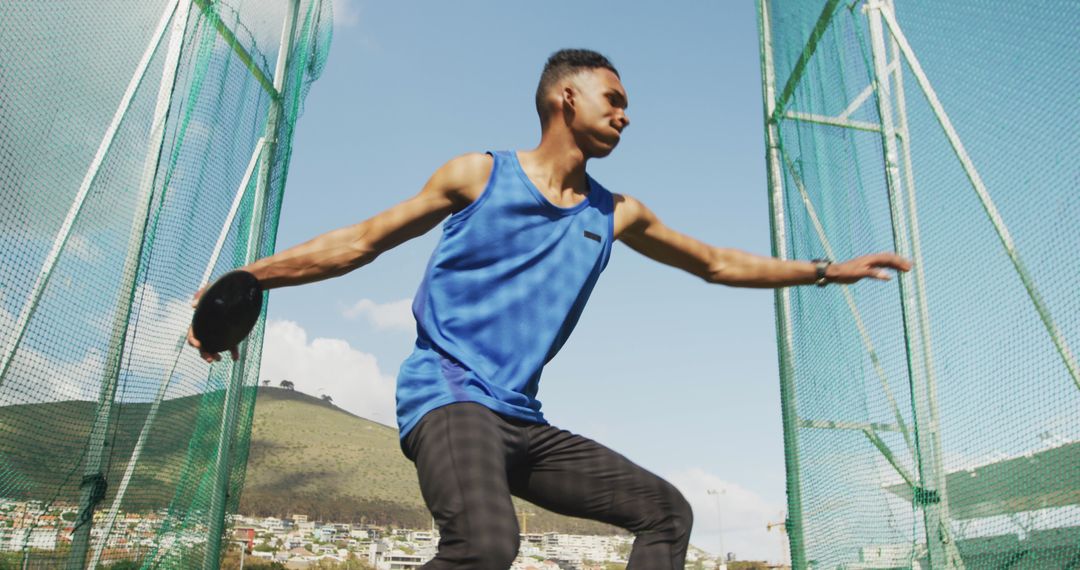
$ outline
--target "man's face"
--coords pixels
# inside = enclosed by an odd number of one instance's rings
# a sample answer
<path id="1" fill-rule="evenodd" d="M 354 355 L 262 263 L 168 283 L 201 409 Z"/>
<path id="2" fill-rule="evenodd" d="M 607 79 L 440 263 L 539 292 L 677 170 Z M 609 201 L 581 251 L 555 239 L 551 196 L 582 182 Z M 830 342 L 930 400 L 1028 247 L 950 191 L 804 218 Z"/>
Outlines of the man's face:
<path id="1" fill-rule="evenodd" d="M 628 99 L 624 88 L 617 75 L 608 69 L 597 68 L 582 71 L 571 77 L 570 81 L 572 89 L 573 113 L 569 115 L 571 129 L 579 146 L 588 157 L 604 157 L 611 153 L 620 140 L 622 130 L 630 123 L 626 111 Z"/>

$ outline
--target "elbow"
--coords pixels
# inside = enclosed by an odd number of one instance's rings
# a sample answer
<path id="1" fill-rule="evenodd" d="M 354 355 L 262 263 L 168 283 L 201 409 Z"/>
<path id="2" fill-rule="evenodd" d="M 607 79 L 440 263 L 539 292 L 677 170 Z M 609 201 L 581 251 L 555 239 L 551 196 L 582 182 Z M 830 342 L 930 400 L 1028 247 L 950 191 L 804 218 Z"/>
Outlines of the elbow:
<path id="1" fill-rule="evenodd" d="M 710 284 L 731 285 L 736 285 L 737 278 L 733 273 L 734 265 L 724 250 L 718 249 L 713 249 L 710 253 L 706 264 L 699 273 L 699 276 L 706 282 Z"/>
<path id="2" fill-rule="evenodd" d="M 730 267 L 725 264 L 718 261 L 713 261 L 698 275 L 707 283 L 711 284 L 728 285 L 732 285 L 733 281 L 730 272 Z"/>
<path id="3" fill-rule="evenodd" d="M 347 273 L 370 263 L 381 253 L 379 246 L 372 237 L 371 221 L 369 220 L 350 227 L 347 234 L 340 236 L 346 239 L 341 242 L 340 254 L 336 256 L 336 271 L 339 275 Z"/>
<path id="4" fill-rule="evenodd" d="M 341 274 L 347 273 L 372 262 L 379 256 L 381 252 L 375 245 L 360 237 L 350 244 L 348 259 L 341 269 Z"/>
<path id="5" fill-rule="evenodd" d="M 743 288 L 766 288 L 775 286 L 756 258 L 735 250 L 725 249 L 716 249 L 711 255 L 704 278 L 708 283 Z"/>
<path id="6" fill-rule="evenodd" d="M 747 271 L 746 268 L 737 264 L 718 264 L 711 264 L 708 270 L 702 278 L 708 283 L 740 288 L 754 288 L 769 287 L 770 285 L 762 281 L 751 272 Z"/>

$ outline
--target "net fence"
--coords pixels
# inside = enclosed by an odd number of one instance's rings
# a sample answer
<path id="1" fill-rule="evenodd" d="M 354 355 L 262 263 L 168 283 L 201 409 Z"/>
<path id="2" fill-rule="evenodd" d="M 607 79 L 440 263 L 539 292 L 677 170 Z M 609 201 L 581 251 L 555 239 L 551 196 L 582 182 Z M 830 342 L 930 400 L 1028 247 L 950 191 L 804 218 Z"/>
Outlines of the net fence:
<path id="1" fill-rule="evenodd" d="M 262 319 L 242 348 L 240 361 L 206 364 L 183 342 L 191 315 L 190 298 L 203 282 L 273 251 L 294 126 L 307 90 L 323 69 L 332 33 L 330 0 L 228 0 L 149 0 L 138 2 L 0 2 L 0 267 L 0 547 L 0 568 L 94 568 L 121 563 L 144 568 L 216 568 L 224 547 L 224 514 L 236 508 L 243 483 L 262 343 Z"/>
<path id="2" fill-rule="evenodd" d="M 901 0 L 759 1 L 775 252 L 788 258 L 841 260 L 877 251 L 897 251 L 915 261 L 915 270 L 887 283 L 793 288 L 777 294 L 792 560 L 798 568 L 1080 568 L 1080 372 L 1075 351 L 1080 347 L 1080 229 L 1080 99 L 1080 10 L 1074 1 L 1013 2 Z"/>

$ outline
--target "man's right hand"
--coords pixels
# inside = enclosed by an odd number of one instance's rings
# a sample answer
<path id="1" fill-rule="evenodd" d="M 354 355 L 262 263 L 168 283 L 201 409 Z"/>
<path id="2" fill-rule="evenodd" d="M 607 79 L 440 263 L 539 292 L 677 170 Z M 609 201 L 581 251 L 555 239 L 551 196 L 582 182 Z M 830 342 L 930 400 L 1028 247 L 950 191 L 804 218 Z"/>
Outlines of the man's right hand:
<path id="1" fill-rule="evenodd" d="M 201 342 L 195 337 L 193 329 L 190 325 L 187 334 L 187 340 L 188 344 L 200 351 L 200 357 L 208 363 L 216 362 L 221 360 L 221 354 L 208 352 L 202 349 Z M 197 305 L 200 298 L 207 287 L 204 286 L 194 294 L 191 306 L 194 309 Z M 233 361 L 238 360 L 239 356 L 237 347 L 233 347 L 228 349 Z"/>

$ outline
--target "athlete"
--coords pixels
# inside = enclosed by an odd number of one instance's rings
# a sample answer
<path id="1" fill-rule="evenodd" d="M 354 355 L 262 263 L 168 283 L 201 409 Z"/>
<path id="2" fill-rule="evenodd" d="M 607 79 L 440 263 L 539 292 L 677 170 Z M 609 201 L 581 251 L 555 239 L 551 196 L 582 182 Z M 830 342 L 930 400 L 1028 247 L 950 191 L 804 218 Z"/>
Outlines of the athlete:
<path id="1" fill-rule="evenodd" d="M 418 333 L 414 351 L 401 366 L 397 382 L 397 415 L 403 453 L 415 463 L 423 497 L 441 531 L 437 555 L 422 568 L 491 570 L 508 569 L 518 552 L 519 530 L 510 496 L 518 496 L 553 512 L 615 524 L 636 534 L 628 565 L 631 570 L 683 569 L 693 519 L 689 504 L 671 484 L 590 439 L 554 427 L 545 421 L 537 395 L 541 370 L 567 340 L 617 240 L 648 257 L 721 285 L 768 288 L 890 278 L 889 270 L 909 270 L 909 261 L 887 252 L 838 263 L 781 260 L 707 245 L 668 227 L 636 198 L 610 192 L 586 173 L 587 160 L 610 155 L 628 124 L 628 96 L 612 63 L 597 52 L 576 49 L 556 52 L 546 62 L 535 97 L 542 128 L 540 145 L 529 151 L 468 154 L 452 159 L 436 171 L 419 194 L 357 225 L 336 230 L 241 268 L 255 275 L 265 289 L 293 286 L 343 275 L 373 261 L 382 253 L 447 221 L 412 305 Z M 199 350 L 209 363 L 222 356 Z M 198 349 L 200 343 L 189 333 L 189 342 Z"/>

